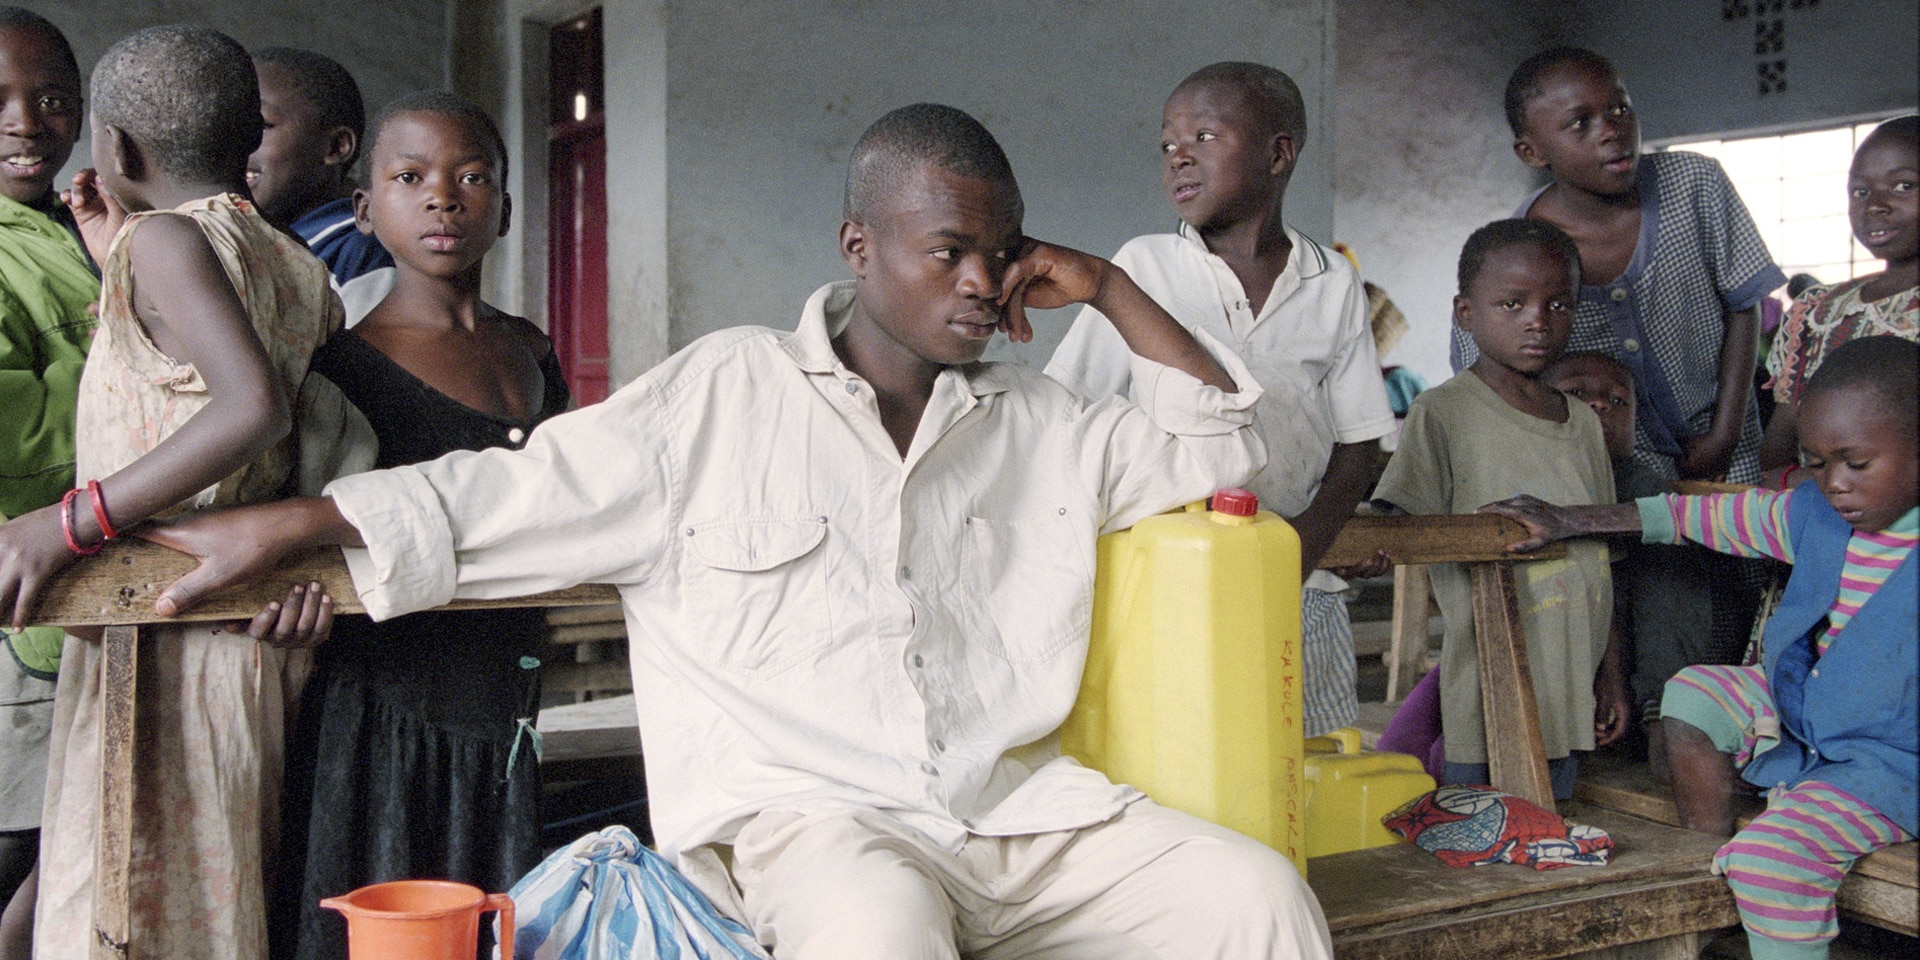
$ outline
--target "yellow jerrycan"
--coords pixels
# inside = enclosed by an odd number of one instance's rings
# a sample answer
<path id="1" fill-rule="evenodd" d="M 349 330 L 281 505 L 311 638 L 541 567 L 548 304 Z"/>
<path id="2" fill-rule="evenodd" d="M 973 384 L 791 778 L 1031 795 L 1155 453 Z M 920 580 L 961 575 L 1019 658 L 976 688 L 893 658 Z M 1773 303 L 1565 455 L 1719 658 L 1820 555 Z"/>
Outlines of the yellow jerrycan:
<path id="1" fill-rule="evenodd" d="M 1306 741 L 1305 774 L 1308 790 L 1305 809 L 1307 855 L 1314 857 L 1399 843 L 1402 838 L 1383 827 L 1380 820 L 1402 805 L 1434 789 L 1436 784 L 1417 758 L 1402 753 L 1362 751 L 1360 730 L 1349 727 Z"/>
<path id="2" fill-rule="evenodd" d="M 1062 751 L 1120 783 L 1134 785 L 1162 804 L 1247 834 L 1288 856 L 1305 873 L 1301 644 L 1300 555 L 1297 534 L 1283 519 L 1258 509 L 1253 495 L 1241 489 L 1216 493 L 1211 511 L 1200 504 L 1142 520 L 1129 530 L 1103 536 L 1098 543 L 1091 644 L 1078 701 L 1059 734 Z"/>

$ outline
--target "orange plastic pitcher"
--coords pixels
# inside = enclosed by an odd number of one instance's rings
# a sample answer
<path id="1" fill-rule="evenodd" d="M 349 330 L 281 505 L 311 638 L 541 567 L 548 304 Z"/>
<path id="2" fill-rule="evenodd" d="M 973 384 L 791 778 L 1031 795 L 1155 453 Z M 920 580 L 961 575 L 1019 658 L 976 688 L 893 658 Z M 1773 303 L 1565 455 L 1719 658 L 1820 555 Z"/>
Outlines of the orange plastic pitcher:
<path id="1" fill-rule="evenodd" d="M 514 939 L 514 911 L 512 899 L 506 894 L 488 894 L 471 885 L 445 880 L 403 880 L 365 886 L 345 895 L 321 900 L 320 906 L 341 912 L 347 920 L 349 960 L 474 960 L 477 952 L 479 915 L 486 910 L 499 911 L 501 943 L 509 945 L 503 954 L 511 958 Z"/>

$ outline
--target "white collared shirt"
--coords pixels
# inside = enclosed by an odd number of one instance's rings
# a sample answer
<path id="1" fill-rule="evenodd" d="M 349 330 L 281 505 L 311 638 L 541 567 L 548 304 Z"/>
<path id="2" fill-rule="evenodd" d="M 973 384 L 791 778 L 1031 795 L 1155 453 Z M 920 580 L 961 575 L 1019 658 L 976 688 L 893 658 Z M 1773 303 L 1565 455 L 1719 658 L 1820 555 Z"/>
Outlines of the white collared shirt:
<path id="1" fill-rule="evenodd" d="M 625 610 L 656 839 L 669 856 L 730 837 L 760 811 L 854 805 L 885 810 L 954 850 L 968 834 L 1011 835 L 1074 828 L 1109 818 L 1140 794 L 1059 756 L 1054 734 L 1076 698 L 1087 647 L 1096 535 L 1247 479 L 1264 460 L 1251 422 L 1260 387 L 1230 351 L 1208 344 L 1241 388 L 1229 395 L 1176 370 L 1136 357 L 1131 371 L 1139 406 L 1115 397 L 1089 404 L 1045 377 L 1010 364 L 975 364 L 942 371 L 904 462 L 882 424 L 871 386 L 841 363 L 830 345 L 854 298 L 852 282 L 824 286 L 809 299 L 796 332 L 741 327 L 702 338 L 602 403 L 547 421 L 520 450 L 493 449 L 339 480 L 327 489 L 369 546 L 347 554 L 361 598 L 377 619 L 434 606 L 456 597 L 509 597 L 589 582 L 618 585 Z"/>
<path id="2" fill-rule="evenodd" d="M 1335 443 L 1364 443 L 1388 434 L 1395 425 L 1369 328 L 1364 288 L 1347 260 L 1287 226 L 1292 252 L 1257 315 L 1240 281 L 1225 260 L 1210 252 L 1188 224 L 1182 224 L 1178 233 L 1139 236 L 1125 244 L 1113 258 L 1147 294 L 1190 330 L 1206 333 L 1231 347 L 1247 364 L 1266 392 L 1256 408 L 1256 421 L 1268 452 L 1268 466 L 1248 484 L 1264 508 L 1290 518 L 1304 511 L 1316 495 Z M 1129 350 L 1109 322 L 1092 307 L 1084 308 L 1045 368 L 1047 373 L 1086 398 L 1133 394 Z M 1339 590 L 1339 580 L 1317 570 L 1308 586 Z"/>

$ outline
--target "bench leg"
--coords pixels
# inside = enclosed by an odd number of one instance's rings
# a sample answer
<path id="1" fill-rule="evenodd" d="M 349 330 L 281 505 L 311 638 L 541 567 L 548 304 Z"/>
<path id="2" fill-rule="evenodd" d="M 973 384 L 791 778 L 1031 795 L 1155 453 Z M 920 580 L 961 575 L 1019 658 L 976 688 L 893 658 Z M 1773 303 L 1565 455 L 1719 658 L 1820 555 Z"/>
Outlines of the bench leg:
<path id="1" fill-rule="evenodd" d="M 1424 672 L 1429 644 L 1428 631 L 1431 597 L 1426 565 L 1406 564 L 1393 567 L 1393 591 L 1390 648 L 1387 658 L 1388 675 L 1386 702 L 1403 701 Z"/>
<path id="2" fill-rule="evenodd" d="M 1513 566 L 1509 561 L 1475 563 L 1470 566 L 1480 682 L 1484 710 L 1490 780 L 1495 788 L 1553 810 L 1555 806 L 1517 600 Z"/>
<path id="3" fill-rule="evenodd" d="M 93 922 L 96 934 L 90 953 L 91 960 L 123 960 L 129 955 L 130 929 L 130 879 L 136 676 L 139 633 L 138 626 L 112 626 L 105 631 L 103 664 L 104 720 L 101 730 L 101 772 Z"/>

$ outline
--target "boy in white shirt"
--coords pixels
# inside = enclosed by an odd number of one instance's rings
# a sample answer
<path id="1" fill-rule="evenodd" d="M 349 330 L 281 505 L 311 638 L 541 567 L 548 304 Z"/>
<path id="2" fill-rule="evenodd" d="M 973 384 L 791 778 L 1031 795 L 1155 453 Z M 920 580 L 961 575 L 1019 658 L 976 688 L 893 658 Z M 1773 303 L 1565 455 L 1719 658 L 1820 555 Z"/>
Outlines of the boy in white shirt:
<path id="1" fill-rule="evenodd" d="M 1330 958 L 1330 941 L 1315 899 L 1289 861 L 1253 840 L 1161 806 L 1060 755 L 1054 733 L 1073 705 L 1087 648 L 1095 537 L 1252 475 L 1263 461 L 1251 414 L 1260 389 L 1229 350 L 1206 348 L 1106 261 L 1023 237 L 1020 192 L 999 146 L 978 122 L 954 108 L 921 104 L 883 116 L 853 149 L 839 249 L 857 279 L 817 290 L 793 332 L 741 327 L 704 337 L 601 404 L 546 421 L 519 451 L 491 450 L 347 479 L 278 509 L 233 511 L 155 535 L 207 561 L 166 593 L 158 608 L 170 614 L 217 586 L 257 574 L 298 544 L 365 542 L 348 555 L 361 598 L 377 618 L 464 598 L 513 596 L 590 581 L 618 585 L 626 610 L 655 831 L 661 851 L 782 960 L 955 960 L 959 957 Z M 1037 373 L 978 361 L 995 330 L 1030 338 L 1023 310 L 1095 302 L 1132 348 L 1138 406 L 1115 397 L 1089 404 Z"/>
<path id="2" fill-rule="evenodd" d="M 1183 81 L 1166 101 L 1161 132 L 1164 187 L 1182 222 L 1177 233 L 1139 236 L 1122 247 L 1112 261 L 1189 330 L 1204 331 L 1235 349 L 1265 390 L 1254 417 L 1268 451 L 1268 467 L 1247 484 L 1263 505 L 1289 519 L 1300 534 L 1305 580 L 1302 605 L 1305 733 L 1313 737 L 1353 723 L 1357 715 L 1352 627 L 1339 593 L 1346 585 L 1331 573 L 1314 569 L 1325 550 L 1372 483 L 1375 441 L 1395 424 L 1371 338 L 1362 283 L 1347 259 L 1283 224 L 1284 193 L 1306 135 L 1304 104 L 1296 84 L 1280 70 L 1258 64 L 1226 61 L 1202 68 Z M 1129 373 L 1129 351 L 1106 318 L 1091 304 L 1082 311 L 1045 371 L 1083 396 L 1140 395 Z"/>

